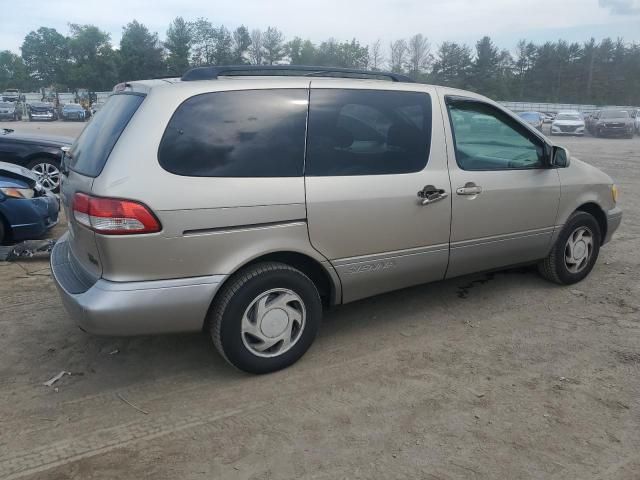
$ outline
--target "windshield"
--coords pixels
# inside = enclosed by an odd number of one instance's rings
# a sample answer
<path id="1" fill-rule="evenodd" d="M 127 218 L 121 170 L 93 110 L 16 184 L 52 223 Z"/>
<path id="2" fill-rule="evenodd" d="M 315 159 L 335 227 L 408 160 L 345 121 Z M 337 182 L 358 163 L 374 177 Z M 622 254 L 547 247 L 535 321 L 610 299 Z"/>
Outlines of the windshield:
<path id="1" fill-rule="evenodd" d="M 577 114 L 561 114 L 557 115 L 556 120 L 565 120 L 580 121 L 583 119 Z"/>
<path id="2" fill-rule="evenodd" d="M 629 118 L 629 115 L 627 111 L 621 110 L 613 110 L 609 111 L 603 111 L 600 116 L 600 118 L 605 119 L 625 119 Z"/>
<path id="3" fill-rule="evenodd" d="M 540 119 L 540 114 L 533 112 L 524 112 L 519 114 L 520 117 L 526 120 L 531 121 L 539 121 Z"/>

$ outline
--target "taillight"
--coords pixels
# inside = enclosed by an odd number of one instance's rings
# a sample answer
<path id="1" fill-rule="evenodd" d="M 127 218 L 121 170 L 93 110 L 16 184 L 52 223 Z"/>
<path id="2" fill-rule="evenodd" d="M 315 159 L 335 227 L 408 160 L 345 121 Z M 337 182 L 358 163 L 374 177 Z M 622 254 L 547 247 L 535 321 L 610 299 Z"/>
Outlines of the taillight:
<path id="1" fill-rule="evenodd" d="M 76 193 L 73 202 L 73 214 L 76 221 L 97 233 L 108 235 L 119 235 L 152 233 L 161 231 L 161 224 L 148 207 L 141 203 L 131 200 L 112 198 L 95 197 L 82 193 Z"/>

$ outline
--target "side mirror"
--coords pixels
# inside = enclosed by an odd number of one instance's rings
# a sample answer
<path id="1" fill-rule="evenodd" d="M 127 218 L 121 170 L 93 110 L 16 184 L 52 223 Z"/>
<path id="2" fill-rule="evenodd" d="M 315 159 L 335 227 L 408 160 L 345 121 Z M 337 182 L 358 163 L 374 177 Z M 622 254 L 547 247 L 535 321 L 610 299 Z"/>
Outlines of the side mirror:
<path id="1" fill-rule="evenodd" d="M 568 167 L 570 162 L 569 159 L 570 158 L 569 151 L 563 147 L 557 146 L 552 146 L 551 162 L 551 166 L 559 168 L 563 168 Z"/>

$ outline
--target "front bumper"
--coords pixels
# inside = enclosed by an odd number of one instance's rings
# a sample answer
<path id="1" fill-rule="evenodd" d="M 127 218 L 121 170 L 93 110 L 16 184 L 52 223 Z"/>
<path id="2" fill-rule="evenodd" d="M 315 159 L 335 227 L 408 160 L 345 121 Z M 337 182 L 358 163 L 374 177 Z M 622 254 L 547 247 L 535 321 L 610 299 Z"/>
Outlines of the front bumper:
<path id="1" fill-rule="evenodd" d="M 92 334 L 121 336 L 196 331 L 202 330 L 211 301 L 225 277 L 221 275 L 153 281 L 125 282 L 114 282 L 103 279 L 93 279 L 82 269 L 74 258 L 69 246 L 66 233 L 55 245 L 51 255 L 51 271 L 66 310 L 82 329 Z"/>
<path id="2" fill-rule="evenodd" d="M 0 119 L 13 119 L 15 115 L 16 116 L 15 112 L 0 112 Z"/>
<path id="3" fill-rule="evenodd" d="M 7 199 L 2 203 L 5 203 L 4 208 L 10 210 L 10 214 L 5 215 L 9 220 L 13 241 L 18 241 L 42 238 L 50 229 L 58 223 L 58 218 L 60 205 L 58 198 L 53 194 L 47 191 L 46 195 L 29 199 Z"/>
<path id="4" fill-rule="evenodd" d="M 64 113 L 64 111 L 62 115 L 65 120 L 69 120 L 82 121 L 85 119 L 85 115 L 81 113 Z"/>
<path id="5" fill-rule="evenodd" d="M 551 133 L 554 135 L 562 135 L 583 136 L 585 132 L 585 127 L 569 127 L 551 126 Z"/>
<path id="6" fill-rule="evenodd" d="M 628 127 L 603 127 L 601 126 L 596 128 L 599 135 L 606 136 L 625 136 L 633 133 L 633 129 L 629 129 Z"/>
<path id="7" fill-rule="evenodd" d="M 52 120 L 55 118 L 54 114 L 48 113 L 50 114 L 42 113 L 37 113 L 31 112 L 30 114 L 30 118 L 34 120 Z"/>
<path id="8" fill-rule="evenodd" d="M 621 223 L 622 217 L 622 210 L 618 207 L 616 207 L 608 212 L 607 213 L 607 233 L 603 243 L 604 244 L 609 242 Z"/>

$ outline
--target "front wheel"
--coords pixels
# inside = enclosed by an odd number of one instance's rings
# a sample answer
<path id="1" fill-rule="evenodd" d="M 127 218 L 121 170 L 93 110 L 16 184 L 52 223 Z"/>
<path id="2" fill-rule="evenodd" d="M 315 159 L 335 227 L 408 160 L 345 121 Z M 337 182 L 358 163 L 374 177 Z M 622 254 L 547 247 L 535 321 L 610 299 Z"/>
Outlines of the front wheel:
<path id="1" fill-rule="evenodd" d="M 559 284 L 568 285 L 576 283 L 584 279 L 592 270 L 598 257 L 601 241 L 601 231 L 598 223 L 593 216 L 586 212 L 576 211 L 568 220 L 561 232 L 549 255 L 539 264 L 538 268 L 541 275 L 548 280 Z"/>
<path id="2" fill-rule="evenodd" d="M 236 274 L 226 282 L 213 304 L 208 323 L 213 342 L 219 353 L 230 363 L 239 369 L 250 373 L 263 374 L 286 368 L 301 358 L 311 345 L 318 331 L 322 315 L 322 305 L 316 285 L 303 273 L 287 264 L 268 262 L 250 266 Z"/>

